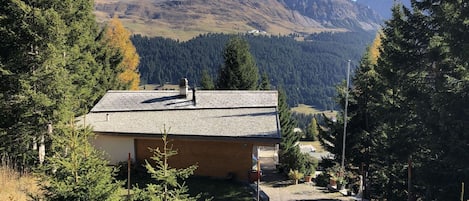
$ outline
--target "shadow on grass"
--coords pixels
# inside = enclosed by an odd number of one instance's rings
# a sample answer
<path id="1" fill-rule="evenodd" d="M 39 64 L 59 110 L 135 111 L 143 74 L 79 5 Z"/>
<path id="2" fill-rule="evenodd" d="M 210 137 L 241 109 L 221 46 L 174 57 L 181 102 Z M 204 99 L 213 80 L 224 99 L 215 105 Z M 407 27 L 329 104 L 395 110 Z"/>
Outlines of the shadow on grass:
<path id="1" fill-rule="evenodd" d="M 203 200 L 206 198 L 212 198 L 212 200 L 216 200 L 241 201 L 252 201 L 254 196 L 252 191 L 247 184 L 229 180 L 216 179 L 205 177 L 192 177 L 185 181 L 189 189 L 189 193 L 192 195 L 196 195 L 200 193 L 202 195 L 201 199 Z"/>
<path id="2" fill-rule="evenodd" d="M 251 188 L 245 183 L 238 182 L 231 180 L 216 179 L 207 177 L 194 176 L 187 179 L 185 183 L 189 190 L 189 195 L 194 196 L 200 194 L 201 196 L 200 200 L 210 199 L 214 201 L 220 201 L 224 200 L 229 201 L 252 201 L 254 194 Z M 131 186 L 133 187 L 137 185 L 141 188 L 144 188 L 148 184 L 156 182 L 155 180 L 151 179 L 151 176 L 144 170 L 140 169 L 132 172 L 131 177 Z M 121 180 L 128 179 L 122 175 L 117 178 Z"/>
<path id="3" fill-rule="evenodd" d="M 306 200 L 298 200 L 301 201 L 341 201 L 337 199 L 308 199 Z"/>

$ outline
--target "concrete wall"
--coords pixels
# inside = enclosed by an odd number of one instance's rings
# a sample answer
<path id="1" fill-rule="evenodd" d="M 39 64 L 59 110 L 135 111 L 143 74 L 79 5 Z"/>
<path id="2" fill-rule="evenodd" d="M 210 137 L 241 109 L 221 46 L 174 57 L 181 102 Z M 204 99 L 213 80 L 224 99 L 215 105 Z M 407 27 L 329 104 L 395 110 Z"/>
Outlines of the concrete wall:
<path id="1" fill-rule="evenodd" d="M 131 153 L 132 160 L 135 160 L 134 138 L 126 136 L 103 135 L 96 134 L 96 139 L 91 142 L 96 148 L 100 150 L 105 152 L 105 156 L 112 164 L 116 164 L 122 161 L 127 161 L 128 157 L 128 153 Z"/>
<path id="2" fill-rule="evenodd" d="M 251 143 L 227 141 L 210 141 L 174 139 L 169 143 L 173 145 L 173 149 L 178 151 L 178 154 L 169 159 L 170 166 L 178 168 L 187 167 L 194 164 L 198 165 L 195 175 L 216 177 L 219 178 L 227 178 L 230 173 L 234 173 L 235 179 L 242 181 L 248 181 L 248 173 L 251 169 L 252 165 L 252 158 L 253 144 Z M 143 163 L 146 158 L 150 163 L 152 154 L 148 149 L 148 147 L 156 148 L 162 146 L 162 139 L 135 139 L 137 162 Z"/>

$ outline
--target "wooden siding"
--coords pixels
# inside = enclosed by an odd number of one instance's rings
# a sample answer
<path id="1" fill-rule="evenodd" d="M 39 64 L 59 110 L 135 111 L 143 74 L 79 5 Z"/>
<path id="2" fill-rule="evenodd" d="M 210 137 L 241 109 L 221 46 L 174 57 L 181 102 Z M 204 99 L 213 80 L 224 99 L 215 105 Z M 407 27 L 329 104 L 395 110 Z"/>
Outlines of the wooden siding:
<path id="1" fill-rule="evenodd" d="M 172 139 L 170 144 L 172 144 L 174 149 L 178 151 L 178 154 L 169 159 L 170 166 L 178 168 L 186 167 L 195 164 L 199 165 L 194 175 L 207 176 L 221 178 L 227 178 L 230 174 L 234 174 L 236 180 L 247 181 L 248 177 L 248 173 L 251 169 L 252 161 L 252 155 L 253 143 L 245 142 L 217 141 L 188 140 L 182 139 Z M 145 159 L 152 161 L 149 159 L 152 155 L 147 147 L 157 148 L 162 146 L 162 142 L 161 139 L 135 139 L 136 154 L 136 158 L 139 163 L 144 163 Z"/>

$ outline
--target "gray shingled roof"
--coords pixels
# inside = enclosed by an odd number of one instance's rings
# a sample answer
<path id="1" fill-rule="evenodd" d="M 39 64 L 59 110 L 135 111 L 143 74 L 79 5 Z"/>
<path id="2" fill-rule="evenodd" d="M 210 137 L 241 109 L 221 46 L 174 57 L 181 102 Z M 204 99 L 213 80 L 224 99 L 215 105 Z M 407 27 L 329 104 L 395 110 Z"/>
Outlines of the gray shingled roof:
<path id="1" fill-rule="evenodd" d="M 241 137 L 264 138 L 279 138 L 279 131 L 277 119 L 277 112 L 276 108 L 240 108 L 236 109 L 215 109 L 193 110 L 175 110 L 153 111 L 118 112 L 100 113 L 89 113 L 86 117 L 85 122 L 93 126 L 95 132 L 106 133 L 141 134 L 160 134 L 164 126 L 172 129 L 168 132 L 172 135 L 200 136 L 219 137 Z M 107 121 L 107 114 L 109 120 Z"/>
<path id="2" fill-rule="evenodd" d="M 232 108 L 255 107 L 277 107 L 277 91 L 196 91 L 196 104 L 194 104 L 192 92 L 190 90 L 186 98 L 179 96 L 179 91 L 110 91 L 92 108 L 91 112 L 129 111 L 159 110 L 178 109 L 196 109 L 219 108 Z"/>
<path id="3" fill-rule="evenodd" d="M 171 128 L 170 135 L 187 136 L 245 138 L 280 139 L 280 132 L 277 107 L 277 91 L 196 91 L 196 105 L 192 99 L 192 92 L 186 97 L 179 96 L 179 91 L 108 91 L 83 120 L 89 125 L 93 126 L 95 132 L 131 135 L 159 135 L 164 125 Z"/>

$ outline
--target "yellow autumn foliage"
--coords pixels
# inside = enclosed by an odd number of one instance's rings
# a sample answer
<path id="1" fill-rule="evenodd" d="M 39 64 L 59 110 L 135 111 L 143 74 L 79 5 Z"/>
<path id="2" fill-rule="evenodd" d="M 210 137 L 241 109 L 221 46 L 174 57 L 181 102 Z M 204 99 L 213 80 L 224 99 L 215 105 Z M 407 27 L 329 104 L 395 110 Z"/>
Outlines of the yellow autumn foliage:
<path id="1" fill-rule="evenodd" d="M 121 21 L 115 17 L 109 21 L 105 34 L 106 39 L 107 39 L 110 46 L 119 50 L 123 56 L 123 60 L 119 67 L 125 70 L 117 76 L 121 82 L 125 84 L 129 84 L 131 90 L 137 90 L 140 82 L 140 76 L 137 69 L 139 62 L 139 55 L 137 54 L 135 46 L 132 43 L 130 39 L 131 34 L 123 25 Z"/>
<path id="2" fill-rule="evenodd" d="M 382 36 L 381 32 L 378 32 L 374 40 L 369 49 L 369 57 L 370 55 L 371 64 L 377 64 L 377 61 L 379 57 L 381 44 L 381 36 Z"/>

